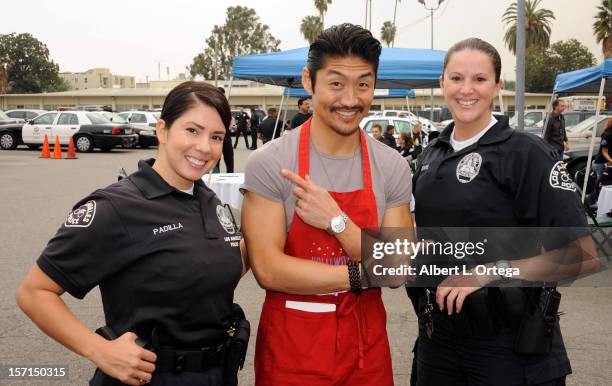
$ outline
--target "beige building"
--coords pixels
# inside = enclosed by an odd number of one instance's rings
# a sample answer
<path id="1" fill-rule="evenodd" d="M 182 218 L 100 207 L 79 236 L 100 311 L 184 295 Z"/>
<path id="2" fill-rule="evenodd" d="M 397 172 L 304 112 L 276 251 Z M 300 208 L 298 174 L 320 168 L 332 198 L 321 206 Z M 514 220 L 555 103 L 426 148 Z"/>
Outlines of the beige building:
<path id="1" fill-rule="evenodd" d="M 173 86 L 181 82 L 175 81 L 160 83 L 154 85 L 166 87 L 135 88 L 93 88 L 63 92 L 32 94 L 8 94 L 0 95 L 0 110 L 5 110 L 17 108 L 32 108 L 49 110 L 84 105 L 105 105 L 110 107 L 115 111 L 161 109 L 165 97 Z M 235 81 L 232 85 L 230 98 L 230 103 L 235 109 L 239 106 L 255 106 L 265 111 L 269 107 L 278 107 L 281 101 L 283 88 L 246 81 Z M 375 99 L 372 105 L 371 110 L 398 109 L 422 110 L 430 107 L 430 90 L 416 90 L 416 98 L 409 98 Z M 529 109 L 538 108 L 545 108 L 550 98 L 550 94 L 540 94 L 526 93 L 525 98 L 525 108 Z M 514 110 L 514 92 L 505 90 L 501 93 L 505 110 Z M 439 89 L 434 91 L 434 107 L 444 107 L 445 103 Z M 297 110 L 297 98 L 290 97 L 288 118 Z M 226 93 L 230 91 L 226 81 L 217 84 L 225 87 Z M 499 100 L 495 99 L 494 106 L 495 110 L 499 110 Z"/>
<path id="2" fill-rule="evenodd" d="M 105 89 L 110 88 L 136 88 L 135 77 L 131 76 L 113 75 L 109 68 L 94 68 L 82 73 L 77 73 L 63 72 L 58 74 L 70 85 L 72 90 L 78 90 L 97 89 L 101 88 Z"/>

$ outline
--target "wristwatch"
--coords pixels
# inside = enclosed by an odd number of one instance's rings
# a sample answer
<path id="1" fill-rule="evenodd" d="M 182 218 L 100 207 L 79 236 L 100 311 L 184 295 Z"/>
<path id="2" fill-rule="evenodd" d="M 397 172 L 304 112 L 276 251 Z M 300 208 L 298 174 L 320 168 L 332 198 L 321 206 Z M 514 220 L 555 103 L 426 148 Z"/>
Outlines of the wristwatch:
<path id="1" fill-rule="evenodd" d="M 499 260 L 494 263 L 495 268 L 501 269 L 508 270 L 512 268 L 511 262 L 507 260 Z M 500 277 L 502 281 L 506 281 L 510 280 L 510 276 L 503 275 L 498 272 L 498 274 Z"/>
<path id="2" fill-rule="evenodd" d="M 341 233 L 346 229 L 346 225 L 349 219 L 347 215 L 343 212 L 341 214 L 337 216 L 332 218 L 329 225 L 326 230 L 329 234 L 333 235 L 337 235 Z"/>

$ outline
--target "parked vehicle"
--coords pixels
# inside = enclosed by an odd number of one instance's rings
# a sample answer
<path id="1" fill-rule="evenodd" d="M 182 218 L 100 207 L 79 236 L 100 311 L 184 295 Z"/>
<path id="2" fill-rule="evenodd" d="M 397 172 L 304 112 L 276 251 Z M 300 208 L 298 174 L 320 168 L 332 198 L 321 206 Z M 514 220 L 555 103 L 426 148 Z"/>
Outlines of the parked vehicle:
<path id="1" fill-rule="evenodd" d="M 43 114 L 22 126 L 21 131 L 22 142 L 32 148 L 36 148 L 42 144 L 46 134 L 51 143 L 58 136 L 61 145 L 68 145 L 70 138 L 74 138 L 76 150 L 82 152 L 91 152 L 95 148 L 99 148 L 103 151 L 109 151 L 116 146 L 129 145 L 137 142 L 138 138 L 129 125 L 121 124 L 115 124 L 99 113 L 83 111 L 52 111 Z"/>
<path id="2" fill-rule="evenodd" d="M 156 134 L 156 127 L 149 125 L 145 126 L 138 124 L 131 124 L 120 114 L 108 112 L 97 112 L 104 116 L 112 122 L 118 124 L 125 124 L 129 125 L 132 129 L 134 133 L 138 135 L 138 139 L 137 143 L 134 143 L 132 147 L 136 147 L 137 145 L 144 149 L 148 148 L 152 146 L 158 146 L 158 140 Z"/>
<path id="3" fill-rule="evenodd" d="M 567 130 L 568 141 L 570 145 L 570 150 L 565 153 L 567 162 L 566 167 L 571 176 L 574 176 L 577 171 L 585 169 L 588 157 L 588 153 L 590 148 L 592 129 L 595 122 L 595 117 L 593 116 Z M 600 115 L 597 123 L 596 136 L 594 139 L 593 156 L 597 155 L 601 139 L 601 135 L 606 126 L 608 120 L 612 115 Z"/>
<path id="4" fill-rule="evenodd" d="M 537 123 L 545 119 L 547 113 L 546 110 L 540 109 L 535 110 L 525 110 L 523 117 L 523 127 L 536 127 Z M 512 128 L 516 129 L 518 126 L 518 116 L 516 113 L 509 119 L 509 124 Z"/>
<path id="5" fill-rule="evenodd" d="M 5 114 L 4 112 L 0 111 L 0 125 L 7 124 L 22 123 L 26 121 L 23 119 L 16 118 L 12 118 Z"/>
<path id="6" fill-rule="evenodd" d="M 22 127 L 25 123 L 15 123 L 11 124 L 6 124 L 0 125 L 0 148 L 3 150 L 14 150 L 18 145 L 22 143 L 21 137 L 21 133 Z"/>
<path id="7" fill-rule="evenodd" d="M 8 110 L 5 112 L 8 117 L 13 118 L 23 119 L 24 121 L 28 121 L 34 118 L 35 118 L 43 113 L 47 112 L 46 110 L 26 109 L 11 109 L 13 110 Z"/>
<path id="8" fill-rule="evenodd" d="M 386 117 L 375 115 L 376 116 L 366 117 L 361 121 L 360 126 L 367 134 L 372 135 L 372 126 L 376 124 L 380 125 L 383 133 L 384 133 L 388 125 L 393 125 L 395 129 L 394 137 L 398 138 L 401 132 L 407 132 L 412 133 L 416 121 L 410 118 L 402 117 Z M 422 131 L 427 135 L 430 131 L 429 127 L 422 126 Z M 434 127 L 433 132 L 438 130 Z"/>

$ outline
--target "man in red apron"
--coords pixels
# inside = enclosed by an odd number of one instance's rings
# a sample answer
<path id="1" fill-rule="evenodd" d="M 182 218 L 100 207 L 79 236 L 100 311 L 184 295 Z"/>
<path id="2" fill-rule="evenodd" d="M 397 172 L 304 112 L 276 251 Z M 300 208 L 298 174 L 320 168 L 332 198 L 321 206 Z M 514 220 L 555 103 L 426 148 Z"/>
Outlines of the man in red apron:
<path id="1" fill-rule="evenodd" d="M 379 287 L 361 290 L 359 266 L 353 262 L 361 259 L 361 228 L 412 227 L 409 207 L 411 187 L 409 166 L 397 152 L 365 135 L 358 125 L 367 112 L 372 101 L 381 46 L 370 32 L 360 27 L 345 24 L 325 30 L 310 47 L 308 66 L 304 69 L 302 84 L 313 96 L 313 117 L 297 129 L 255 151 L 247 161 L 242 224 L 254 274 L 260 285 L 267 290 L 258 329 L 255 359 L 256 386 L 309 385 L 394 385 L 386 326 L 386 316 Z"/>

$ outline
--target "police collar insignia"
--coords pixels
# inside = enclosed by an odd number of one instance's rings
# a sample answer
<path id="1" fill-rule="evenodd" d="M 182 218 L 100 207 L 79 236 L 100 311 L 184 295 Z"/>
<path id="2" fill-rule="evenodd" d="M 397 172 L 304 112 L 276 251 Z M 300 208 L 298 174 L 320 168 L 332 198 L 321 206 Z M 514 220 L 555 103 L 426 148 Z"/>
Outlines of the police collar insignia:
<path id="1" fill-rule="evenodd" d="M 221 205 L 217 205 L 216 209 L 216 213 L 219 221 L 222 226 L 228 234 L 234 234 L 236 231 L 234 224 L 231 218 L 231 215 L 229 214 L 227 209 Z"/>
<path id="2" fill-rule="evenodd" d="M 73 211 L 69 214 L 65 220 L 64 227 L 88 227 L 93 221 L 96 211 L 96 203 L 94 200 L 90 200 Z"/>
<path id="3" fill-rule="evenodd" d="M 456 170 L 456 175 L 459 182 L 464 183 L 468 183 L 472 181 L 478 174 L 480 170 L 482 163 L 482 156 L 477 153 L 470 153 L 463 157 L 458 164 Z"/>
<path id="4" fill-rule="evenodd" d="M 549 181 L 551 187 L 575 192 L 576 189 L 569 174 L 563 165 L 562 161 L 557 161 L 554 165 L 551 170 Z"/>

